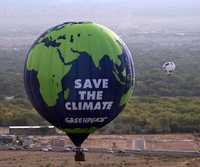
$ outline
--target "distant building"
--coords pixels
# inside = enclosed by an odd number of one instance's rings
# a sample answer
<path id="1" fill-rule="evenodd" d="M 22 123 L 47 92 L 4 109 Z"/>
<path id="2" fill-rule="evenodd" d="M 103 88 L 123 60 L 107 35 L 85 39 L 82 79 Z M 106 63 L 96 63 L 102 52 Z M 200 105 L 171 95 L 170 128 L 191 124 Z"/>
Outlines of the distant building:
<path id="1" fill-rule="evenodd" d="M 9 126 L 9 134 L 12 135 L 54 135 L 56 134 L 56 130 L 54 126 Z"/>
<path id="2" fill-rule="evenodd" d="M 145 139 L 141 138 L 143 139 L 137 139 L 133 140 L 133 149 L 138 150 L 145 150 L 146 146 L 146 144 Z"/>
<path id="3" fill-rule="evenodd" d="M 3 98 L 8 101 L 15 99 L 14 98 L 16 97 L 14 96 L 7 96 Z"/>
<path id="4" fill-rule="evenodd" d="M 15 136 L 13 135 L 0 135 L 0 145 L 5 144 L 9 144 L 14 142 L 15 138 Z"/>

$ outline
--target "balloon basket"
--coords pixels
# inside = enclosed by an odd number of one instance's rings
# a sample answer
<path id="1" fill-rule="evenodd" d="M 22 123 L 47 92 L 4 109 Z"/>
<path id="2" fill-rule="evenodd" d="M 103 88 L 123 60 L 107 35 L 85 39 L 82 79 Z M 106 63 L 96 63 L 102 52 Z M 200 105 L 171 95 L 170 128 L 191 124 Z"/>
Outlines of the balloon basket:
<path id="1" fill-rule="evenodd" d="M 75 158 L 74 156 L 75 161 L 85 161 L 85 155 L 83 151 L 83 150 L 80 149 L 82 148 L 78 148 L 76 149 Z"/>

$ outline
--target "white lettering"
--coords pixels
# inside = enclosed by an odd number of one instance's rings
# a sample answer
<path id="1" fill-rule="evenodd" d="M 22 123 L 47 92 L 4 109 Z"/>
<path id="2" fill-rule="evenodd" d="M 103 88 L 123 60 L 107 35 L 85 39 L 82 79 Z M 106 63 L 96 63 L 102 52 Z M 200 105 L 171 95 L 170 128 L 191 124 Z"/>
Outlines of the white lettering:
<path id="1" fill-rule="evenodd" d="M 75 82 L 75 88 L 78 89 L 82 87 L 81 80 L 82 79 L 76 79 Z"/>
<path id="2" fill-rule="evenodd" d="M 82 109 L 82 102 L 78 102 L 78 108 L 81 109 Z"/>
<path id="3" fill-rule="evenodd" d="M 108 102 L 107 109 L 107 110 L 111 110 L 111 108 L 113 104 L 113 102 Z"/>
<path id="4" fill-rule="evenodd" d="M 75 88 L 77 89 L 81 89 L 81 88 L 86 89 L 90 88 L 89 89 L 95 88 L 96 89 L 103 88 L 105 88 L 103 89 L 108 88 L 108 81 L 110 80 L 106 79 L 85 79 L 83 82 L 81 79 L 77 79 L 73 82 L 75 83 Z"/>
<path id="5" fill-rule="evenodd" d="M 99 88 L 101 83 L 101 79 L 96 80 L 98 79 L 92 79 L 93 83 L 95 88 Z"/>
<path id="6" fill-rule="evenodd" d="M 78 110 L 78 109 L 75 102 L 72 102 L 72 106 L 73 110 Z"/>
<path id="7" fill-rule="evenodd" d="M 95 100 L 96 95 L 96 91 L 87 91 L 87 100 Z"/>
<path id="8" fill-rule="evenodd" d="M 64 104 L 66 105 L 65 106 L 67 110 L 71 110 L 71 106 L 70 108 L 71 104 L 72 103 L 68 102 Z"/>
<path id="9" fill-rule="evenodd" d="M 91 102 L 85 102 L 84 101 L 82 110 L 93 110 L 93 103 Z"/>
<path id="10" fill-rule="evenodd" d="M 90 80 L 91 79 L 86 79 L 83 87 L 84 89 L 91 88 L 92 88 L 92 84 Z"/>
<path id="11" fill-rule="evenodd" d="M 101 103 L 99 102 L 97 102 L 93 110 L 100 110 L 101 108 Z"/>
<path id="12" fill-rule="evenodd" d="M 105 110 L 111 110 L 111 108 L 113 104 L 113 102 L 103 102 L 102 101 L 103 105 L 102 109 Z"/>
<path id="13" fill-rule="evenodd" d="M 108 79 L 103 79 L 103 86 L 101 87 L 105 88 L 108 88 Z"/>
<path id="14" fill-rule="evenodd" d="M 86 91 L 80 91 L 78 92 L 80 96 L 80 100 L 85 100 Z"/>
<path id="15" fill-rule="evenodd" d="M 81 123 L 88 124 L 97 123 L 101 123 L 107 120 L 109 118 L 107 117 L 92 118 L 88 117 L 90 118 L 77 118 L 69 117 L 71 118 L 67 117 L 66 116 L 65 121 L 66 123 L 73 124 L 83 124 Z"/>
<path id="16" fill-rule="evenodd" d="M 65 106 L 66 110 L 70 111 L 79 110 L 88 110 L 92 111 L 97 110 L 111 110 L 113 103 L 112 101 L 105 101 L 107 102 L 103 101 L 103 102 L 100 101 L 96 102 L 69 102 L 65 103 Z"/>
<path id="17" fill-rule="evenodd" d="M 97 100 L 102 100 L 103 96 L 103 91 L 97 91 L 96 101 Z"/>

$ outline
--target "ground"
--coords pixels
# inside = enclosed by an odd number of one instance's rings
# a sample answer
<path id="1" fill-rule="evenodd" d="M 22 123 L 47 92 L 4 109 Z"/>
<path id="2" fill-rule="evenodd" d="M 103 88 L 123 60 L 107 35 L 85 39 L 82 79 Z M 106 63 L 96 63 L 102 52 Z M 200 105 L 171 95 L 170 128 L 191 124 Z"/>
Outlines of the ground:
<path id="1" fill-rule="evenodd" d="M 14 151 L 0 151 L 0 166 L 3 167 L 200 167 L 200 158 L 173 157 L 159 156 L 160 157 L 152 156 L 147 156 L 125 155 L 127 156 L 108 154 L 86 153 L 86 162 L 74 162 L 73 153 L 66 153 L 44 152 L 36 152 Z"/>

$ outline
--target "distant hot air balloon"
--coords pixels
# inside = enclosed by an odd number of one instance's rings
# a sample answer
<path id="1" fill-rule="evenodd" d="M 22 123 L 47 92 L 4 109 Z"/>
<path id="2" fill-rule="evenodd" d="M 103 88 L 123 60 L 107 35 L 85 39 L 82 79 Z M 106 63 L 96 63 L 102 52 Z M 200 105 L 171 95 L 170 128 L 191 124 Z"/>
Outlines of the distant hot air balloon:
<path id="1" fill-rule="evenodd" d="M 67 22 L 52 28 L 47 31 L 38 38 L 32 46 L 28 53 L 24 71 L 24 78 L 26 91 L 30 100 L 35 108 L 45 119 L 58 128 L 65 132 L 76 146 L 79 153 L 81 145 L 88 135 L 98 129 L 110 122 L 122 111 L 133 91 L 134 79 L 135 81 L 134 66 L 132 56 L 128 48 L 122 40 L 113 32 L 104 26 L 90 22 Z"/>
<path id="2" fill-rule="evenodd" d="M 163 71 L 164 71 L 169 75 L 173 73 L 175 71 L 176 67 L 175 63 L 172 61 L 168 61 L 170 62 L 165 62 L 162 67 Z"/>

